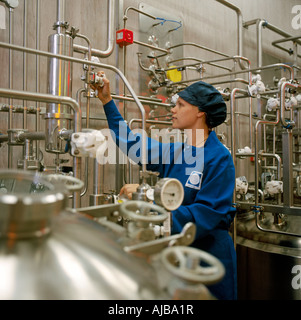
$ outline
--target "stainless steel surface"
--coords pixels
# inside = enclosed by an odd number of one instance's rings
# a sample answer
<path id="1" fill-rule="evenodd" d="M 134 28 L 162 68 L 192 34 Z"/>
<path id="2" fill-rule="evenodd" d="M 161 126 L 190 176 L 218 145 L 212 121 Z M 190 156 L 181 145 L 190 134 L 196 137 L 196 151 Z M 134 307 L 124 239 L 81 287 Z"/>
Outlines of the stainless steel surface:
<path id="1" fill-rule="evenodd" d="M 0 194 L 0 209 L 1 213 L 0 218 L 0 237 L 2 240 L 7 238 L 13 241 L 17 239 L 40 237 L 50 232 L 53 221 L 53 217 L 65 209 L 66 205 L 64 190 L 60 185 L 52 183 L 38 174 L 32 174 L 27 171 L 0 171 L 0 178 L 2 189 L 5 188 L 5 192 Z"/>
<path id="2" fill-rule="evenodd" d="M 47 135 L 46 144 L 46 152 L 62 154 L 66 153 L 65 148 L 66 142 L 60 138 L 60 131 L 63 129 L 69 130 L 71 127 L 71 112 L 69 106 L 61 104 L 49 104 L 47 107 L 47 112 L 46 131 Z M 49 59 L 48 74 L 48 93 L 52 95 L 70 97 L 72 96 L 72 66 L 71 62 L 52 58 L 54 59 Z M 48 49 L 50 53 L 68 56 L 72 56 L 73 52 L 73 41 L 72 37 L 64 33 L 57 33 L 50 36 L 49 39 Z"/>
<path id="3" fill-rule="evenodd" d="M 11 241 L 10 247 L 6 241 L 0 240 L 1 252 L 0 256 L 1 266 L 1 280 L 0 299 L 13 300 L 17 299 L 36 300 L 98 300 L 120 300 L 167 299 L 168 297 L 165 293 L 160 291 L 160 287 L 156 280 L 156 273 L 143 258 L 139 258 L 124 252 L 111 232 L 100 225 L 75 213 L 63 212 L 56 220 L 50 236 L 42 238 L 38 241 L 32 240 Z"/>
<path id="4" fill-rule="evenodd" d="M 257 229 L 255 223 L 253 214 L 246 214 L 244 218 L 238 219 L 237 232 L 238 285 L 238 298 L 244 300 L 271 300 L 275 299 L 280 300 L 301 300 L 301 292 L 292 286 L 292 282 L 295 277 L 298 281 L 298 274 L 293 273 L 293 268 L 301 264 L 301 238 L 264 232 Z M 301 225 L 300 217 L 287 216 L 285 225 L 278 227 L 273 224 L 273 215 L 266 215 L 264 223 L 266 228 L 285 231 L 285 232 L 300 233 Z"/>

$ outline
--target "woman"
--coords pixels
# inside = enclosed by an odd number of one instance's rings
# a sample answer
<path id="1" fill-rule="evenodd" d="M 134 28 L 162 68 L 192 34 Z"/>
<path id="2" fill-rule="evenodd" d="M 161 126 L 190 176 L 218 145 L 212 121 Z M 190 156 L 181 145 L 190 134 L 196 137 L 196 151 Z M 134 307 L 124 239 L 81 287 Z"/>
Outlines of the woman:
<path id="1" fill-rule="evenodd" d="M 152 139 L 147 139 L 148 170 L 159 172 L 159 177 L 166 177 L 175 178 L 181 181 L 185 191 L 184 201 L 178 209 L 172 212 L 172 234 L 180 233 L 184 225 L 189 222 L 195 223 L 197 231 L 193 247 L 206 251 L 218 258 L 225 265 L 226 275 L 220 283 L 208 287 L 212 294 L 218 299 L 236 299 L 236 256 L 233 243 L 228 231 L 235 215 L 235 210 L 232 206 L 232 199 L 235 183 L 235 171 L 231 155 L 225 146 L 221 144 L 212 128 L 216 127 L 225 121 L 227 113 L 227 109 L 222 97 L 218 91 L 209 84 L 200 81 L 195 83 L 178 93 L 178 97 L 175 107 L 171 109 L 173 128 L 185 130 L 188 141 L 168 144 L 160 143 Z M 140 157 L 140 153 L 132 146 L 142 141 L 140 135 L 135 135 L 130 131 L 112 99 L 110 92 L 109 80 L 105 78 L 103 87 L 97 86 L 91 88 L 98 91 L 98 96 L 104 107 L 110 129 L 114 132 L 116 143 L 131 159 Z M 132 192 L 136 191 L 137 185 L 125 185 L 120 193 L 131 197 Z"/>

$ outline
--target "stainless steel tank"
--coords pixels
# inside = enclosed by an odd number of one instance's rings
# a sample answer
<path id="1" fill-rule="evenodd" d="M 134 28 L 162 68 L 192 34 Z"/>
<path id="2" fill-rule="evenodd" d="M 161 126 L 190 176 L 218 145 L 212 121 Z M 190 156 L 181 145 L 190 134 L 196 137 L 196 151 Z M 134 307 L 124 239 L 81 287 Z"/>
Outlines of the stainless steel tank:
<path id="1" fill-rule="evenodd" d="M 52 153 L 57 153 L 61 154 L 66 153 L 65 149 L 66 145 L 65 141 L 60 136 L 61 130 L 67 130 L 71 129 L 71 122 L 73 118 L 71 112 L 70 107 L 60 104 L 48 104 L 45 117 L 46 121 L 46 151 Z M 72 97 L 72 64 L 71 62 L 54 58 L 50 58 L 48 61 L 48 93 L 54 95 Z M 57 1 L 57 21 L 54 25 L 54 29 L 58 32 L 48 37 L 48 51 L 58 55 L 73 56 L 73 38 L 67 34 L 68 24 L 65 20 L 66 5 L 65 1 Z"/>
<path id="2" fill-rule="evenodd" d="M 291 236 L 261 231 L 256 226 L 254 214 L 250 213 L 246 213 L 238 216 L 237 231 L 237 252 L 238 274 L 238 298 L 244 300 L 271 300 L 275 299 L 280 300 L 301 300 L 301 271 L 296 271 L 301 269 L 301 237 Z M 265 218 L 261 223 L 266 229 L 297 234 L 301 234 L 301 219 L 294 216 L 287 216 L 284 224 L 278 226 L 274 224 L 274 215 L 266 213 Z"/>
<path id="3" fill-rule="evenodd" d="M 1 174 L 2 182 L 8 191 L 0 196 L 0 229 L 0 299 L 137 299 L 160 297 L 165 298 L 165 294 L 161 295 L 159 285 L 155 282 L 156 276 L 145 260 L 125 253 L 117 242 L 112 233 L 97 223 L 77 213 L 64 211 L 66 199 L 62 188 L 51 184 L 42 178 L 31 180 L 32 176 L 25 173 L 9 173 L 6 180 L 5 175 Z"/>
<path id="4" fill-rule="evenodd" d="M 208 284 L 219 282 L 224 273 L 220 263 L 205 270 L 204 274 L 198 274 L 198 269 L 190 271 L 190 265 L 198 265 L 196 255 L 203 259 L 203 252 L 187 252 L 196 249 L 177 246 L 174 254 L 171 247 L 162 251 L 165 255 L 157 254 L 151 255 L 125 251 L 119 238 L 111 229 L 106 227 L 109 223 L 101 224 L 74 210 L 66 208 L 67 201 L 66 190 L 61 180 L 49 179 L 43 175 L 22 171 L 0 171 L 0 284 L 0 299 L 11 300 L 52 300 L 75 300 L 88 299 L 125 300 L 184 299 L 211 299 L 212 297 L 204 285 L 208 279 Z M 172 262 L 178 256 L 183 264 L 180 268 Z M 214 257 L 208 257 L 208 264 L 215 263 Z M 162 240 L 157 243 L 152 243 L 162 248 Z M 185 260 L 186 254 L 191 255 L 192 259 Z"/>

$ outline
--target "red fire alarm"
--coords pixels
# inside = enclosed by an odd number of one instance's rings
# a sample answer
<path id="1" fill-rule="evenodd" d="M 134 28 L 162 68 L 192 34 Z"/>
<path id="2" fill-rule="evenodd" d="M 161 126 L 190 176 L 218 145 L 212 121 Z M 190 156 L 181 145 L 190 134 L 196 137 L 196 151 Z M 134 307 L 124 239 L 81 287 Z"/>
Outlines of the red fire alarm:
<path id="1" fill-rule="evenodd" d="M 125 29 L 121 29 L 116 32 L 116 43 L 121 47 L 127 46 L 128 45 L 133 44 L 134 39 L 133 35 L 133 31 Z"/>

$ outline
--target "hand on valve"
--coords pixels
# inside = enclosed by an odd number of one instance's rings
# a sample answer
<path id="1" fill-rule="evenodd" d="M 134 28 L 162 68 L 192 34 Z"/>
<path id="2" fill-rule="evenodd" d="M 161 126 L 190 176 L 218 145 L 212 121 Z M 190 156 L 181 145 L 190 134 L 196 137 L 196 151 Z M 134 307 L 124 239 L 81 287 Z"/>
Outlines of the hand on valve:
<path id="1" fill-rule="evenodd" d="M 92 89 L 96 92 L 97 96 L 101 101 L 103 105 L 107 104 L 108 103 L 112 100 L 110 89 L 110 81 L 105 77 L 105 73 L 102 71 L 100 71 L 96 74 L 100 77 L 102 77 L 103 83 L 101 84 L 97 83 L 93 84 L 90 85 Z"/>
<path id="2" fill-rule="evenodd" d="M 123 195 L 127 196 L 131 201 L 132 197 L 132 194 L 137 191 L 137 189 L 139 186 L 139 184 L 128 184 L 124 185 L 121 189 L 119 194 L 120 196 Z"/>

